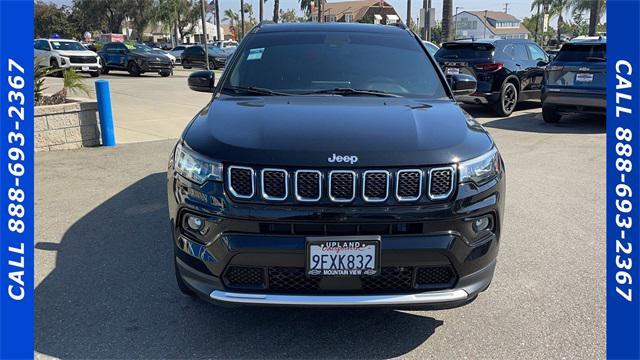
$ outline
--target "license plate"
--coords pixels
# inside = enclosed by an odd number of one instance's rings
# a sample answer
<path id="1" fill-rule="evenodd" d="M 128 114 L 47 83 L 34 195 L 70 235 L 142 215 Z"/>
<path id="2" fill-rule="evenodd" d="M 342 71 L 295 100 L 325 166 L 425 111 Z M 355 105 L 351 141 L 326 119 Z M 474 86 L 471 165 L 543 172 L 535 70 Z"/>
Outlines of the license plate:
<path id="1" fill-rule="evenodd" d="M 87 66 L 83 66 L 81 67 L 82 71 L 88 71 L 89 69 L 89 67 Z"/>
<path id="2" fill-rule="evenodd" d="M 458 75 L 459 73 L 459 68 L 446 68 L 446 74 L 449 75 Z"/>
<path id="3" fill-rule="evenodd" d="M 576 82 L 592 82 L 593 80 L 593 74 L 589 73 L 579 73 L 577 74 L 576 75 Z"/>
<path id="4" fill-rule="evenodd" d="M 380 237 L 372 236 L 365 237 L 319 237 L 307 239 L 306 262 L 306 273 L 310 276 L 348 276 L 375 275 L 379 273 L 379 263 Z"/>

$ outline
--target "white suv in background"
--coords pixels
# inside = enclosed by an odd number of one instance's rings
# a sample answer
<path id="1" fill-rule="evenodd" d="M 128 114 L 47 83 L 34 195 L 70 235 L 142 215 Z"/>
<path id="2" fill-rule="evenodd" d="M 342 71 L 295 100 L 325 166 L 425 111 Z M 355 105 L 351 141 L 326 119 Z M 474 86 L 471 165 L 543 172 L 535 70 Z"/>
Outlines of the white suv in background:
<path id="1" fill-rule="evenodd" d="M 42 66 L 49 66 L 55 69 L 60 68 L 66 69 L 69 68 L 79 72 L 84 72 L 88 73 L 93 77 L 99 76 L 102 68 L 99 56 L 94 52 L 87 49 L 80 43 L 74 40 L 54 39 L 36 39 L 34 42 L 34 51 L 37 62 Z"/>

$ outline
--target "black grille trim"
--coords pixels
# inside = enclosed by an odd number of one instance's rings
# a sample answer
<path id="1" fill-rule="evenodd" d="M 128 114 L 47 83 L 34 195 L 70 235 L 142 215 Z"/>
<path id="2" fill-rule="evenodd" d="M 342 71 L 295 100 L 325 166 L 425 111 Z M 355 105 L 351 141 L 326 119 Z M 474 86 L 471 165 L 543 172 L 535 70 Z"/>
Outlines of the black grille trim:
<path id="1" fill-rule="evenodd" d="M 453 166 L 434 168 L 429 170 L 428 195 L 431 200 L 440 200 L 448 198 L 453 191 L 455 182 L 455 170 Z"/>
<path id="2" fill-rule="evenodd" d="M 227 172 L 228 170 L 228 189 L 233 196 L 237 198 L 244 199 L 249 199 L 253 197 L 255 193 L 255 173 L 253 169 L 248 167 L 238 166 L 229 166 Z M 248 181 L 243 178 L 237 178 L 237 176 L 241 176 L 246 177 L 246 172 L 249 172 L 251 189 L 250 193 L 246 192 L 242 194 L 242 190 L 238 189 L 238 191 L 235 189 L 233 183 L 236 181 Z M 238 174 L 234 178 L 234 173 Z M 245 174 L 240 175 L 241 172 Z"/>
<path id="3" fill-rule="evenodd" d="M 323 277 L 311 277 L 307 276 L 303 267 L 257 267 L 238 265 L 230 265 L 223 274 L 223 281 L 226 289 L 282 294 L 338 294 L 359 293 L 374 294 L 397 293 L 410 293 L 416 290 L 439 290 L 453 287 L 457 279 L 457 275 L 451 266 L 445 264 L 423 267 L 382 267 L 378 275 L 356 277 L 352 283 L 353 287 L 341 289 L 323 286 Z"/>
<path id="4" fill-rule="evenodd" d="M 349 170 L 334 170 L 329 172 L 328 189 L 329 197 L 331 201 L 336 202 L 344 202 L 342 203 L 350 202 L 354 200 L 356 196 L 356 172 Z M 351 177 L 351 197 L 342 197 L 334 196 L 335 184 L 333 184 L 334 180 L 334 175 L 339 176 L 343 174 L 350 175 Z"/>
<path id="5" fill-rule="evenodd" d="M 415 201 L 420 199 L 422 195 L 423 181 L 423 171 L 420 169 L 405 169 L 397 171 L 396 176 L 395 193 L 397 200 L 402 202 L 411 201 Z M 403 189 L 403 182 L 405 181 L 404 177 L 412 176 L 417 173 L 418 175 L 417 184 L 417 193 L 407 194 L 406 189 Z"/>
<path id="6" fill-rule="evenodd" d="M 295 196 L 298 201 L 305 202 L 315 202 L 319 201 L 322 197 L 322 173 L 317 170 L 297 170 L 295 173 L 294 188 Z M 310 189 L 304 188 L 301 184 L 302 181 L 306 182 L 304 186 L 308 186 L 317 187 L 317 196 L 315 197 L 305 196 L 300 193 L 302 192 L 306 192 Z M 311 175 L 311 178 L 305 178 L 309 175 Z M 316 180 L 312 179 L 316 176 Z M 313 183 L 317 180 L 317 184 Z M 308 191 L 307 195 L 311 193 Z"/>
<path id="7" fill-rule="evenodd" d="M 276 201 L 280 201 L 285 200 L 288 196 L 288 185 L 289 181 L 288 176 L 288 172 L 283 169 L 266 168 L 261 170 L 261 185 L 262 197 L 267 200 Z M 280 191 L 280 194 L 269 194 L 270 189 L 276 192 Z M 274 178 L 274 176 L 281 177 L 281 180 Z M 276 182 L 281 181 L 280 185 Z M 265 181 L 266 177 L 270 178 Z M 283 174 L 279 176 L 277 174 Z"/>
<path id="8" fill-rule="evenodd" d="M 388 199 L 390 183 L 390 172 L 383 170 L 371 170 L 363 172 L 362 191 L 362 197 L 364 201 L 369 202 L 383 202 Z M 374 196 L 370 196 L 372 191 L 375 192 L 374 186 L 380 186 L 380 184 L 375 182 L 380 180 L 375 178 L 369 180 L 370 176 L 373 177 L 382 173 L 385 177 L 385 183 L 383 186 L 385 189 L 383 197 L 372 195 Z M 367 184 L 368 179 L 371 183 Z"/>

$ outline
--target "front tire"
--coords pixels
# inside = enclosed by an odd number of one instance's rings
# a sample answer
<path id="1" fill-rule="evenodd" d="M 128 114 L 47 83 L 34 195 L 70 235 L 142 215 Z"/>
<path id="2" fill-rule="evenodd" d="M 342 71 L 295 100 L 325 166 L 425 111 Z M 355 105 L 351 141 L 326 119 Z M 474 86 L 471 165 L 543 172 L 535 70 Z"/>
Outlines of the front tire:
<path id="1" fill-rule="evenodd" d="M 515 85 L 510 82 L 505 82 L 502 86 L 500 93 L 499 99 L 494 105 L 494 109 L 496 114 L 501 117 L 506 117 L 510 116 L 515 109 L 518 101 L 518 92 Z"/>
<path id="2" fill-rule="evenodd" d="M 109 73 L 109 69 L 106 65 L 102 59 L 100 59 L 100 62 L 102 66 L 101 72 L 103 75 L 107 75 Z"/>
<path id="3" fill-rule="evenodd" d="M 158 74 L 162 77 L 167 77 L 171 75 L 171 72 L 169 71 L 165 72 L 161 72 Z"/>
<path id="4" fill-rule="evenodd" d="M 543 120 L 547 123 L 558 123 L 561 119 L 561 115 L 557 113 L 556 109 L 550 106 L 544 106 L 543 104 L 542 109 L 542 114 Z"/>
<path id="5" fill-rule="evenodd" d="M 50 66 L 52 70 L 52 76 L 57 77 L 63 77 L 63 71 L 59 66 L 57 59 L 51 59 L 50 64 Z"/>
<path id="6" fill-rule="evenodd" d="M 134 61 L 130 61 L 128 67 L 127 66 L 128 71 L 131 76 L 140 76 L 141 72 L 141 70 L 137 63 Z"/>
<path id="7" fill-rule="evenodd" d="M 93 71 L 95 72 L 90 72 L 90 75 L 93 79 L 94 77 L 98 77 L 100 76 L 100 72 L 98 71 Z"/>

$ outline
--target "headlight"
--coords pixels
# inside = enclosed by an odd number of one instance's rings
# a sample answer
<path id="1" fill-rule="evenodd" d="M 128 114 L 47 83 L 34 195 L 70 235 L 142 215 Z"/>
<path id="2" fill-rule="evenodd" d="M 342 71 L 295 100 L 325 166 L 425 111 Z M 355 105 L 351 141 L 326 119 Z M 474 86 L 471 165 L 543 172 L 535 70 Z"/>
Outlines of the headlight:
<path id="1" fill-rule="evenodd" d="M 482 185 L 493 178 L 501 172 L 501 160 L 497 150 L 495 147 L 487 153 L 476 158 L 460 163 L 459 167 L 460 175 L 460 182 L 472 182 L 478 185 Z"/>
<path id="2" fill-rule="evenodd" d="M 205 158 L 188 149 L 179 142 L 175 150 L 174 163 L 175 170 L 180 174 L 190 180 L 198 184 L 201 184 L 208 180 L 222 181 L 222 164 Z"/>

